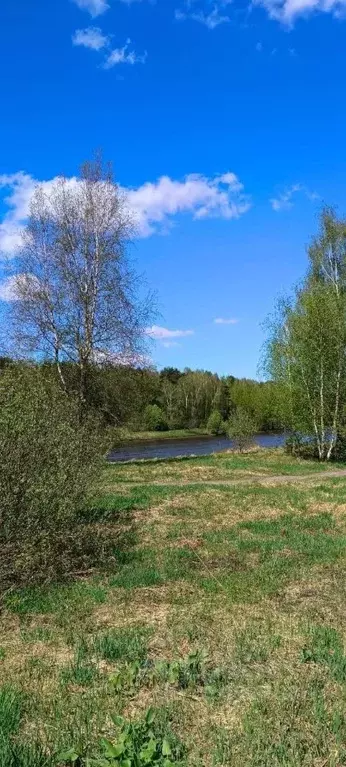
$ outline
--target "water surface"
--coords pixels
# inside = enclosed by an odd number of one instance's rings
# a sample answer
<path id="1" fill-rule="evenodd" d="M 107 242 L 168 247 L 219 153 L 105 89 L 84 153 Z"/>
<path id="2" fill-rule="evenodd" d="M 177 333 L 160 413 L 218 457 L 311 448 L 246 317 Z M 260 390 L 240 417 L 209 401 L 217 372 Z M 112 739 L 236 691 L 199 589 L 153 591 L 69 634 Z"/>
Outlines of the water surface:
<path id="1" fill-rule="evenodd" d="M 194 455 L 198 456 L 203 455 L 207 455 L 234 447 L 234 444 L 231 439 L 225 436 L 211 437 L 213 436 L 197 436 L 188 438 L 148 440 L 137 440 L 130 442 L 112 450 L 107 459 L 112 462 L 127 461 L 145 459 L 160 459 Z M 281 446 L 284 444 L 286 438 L 284 434 L 257 434 L 255 437 L 255 442 L 258 446 L 270 448 Z"/>

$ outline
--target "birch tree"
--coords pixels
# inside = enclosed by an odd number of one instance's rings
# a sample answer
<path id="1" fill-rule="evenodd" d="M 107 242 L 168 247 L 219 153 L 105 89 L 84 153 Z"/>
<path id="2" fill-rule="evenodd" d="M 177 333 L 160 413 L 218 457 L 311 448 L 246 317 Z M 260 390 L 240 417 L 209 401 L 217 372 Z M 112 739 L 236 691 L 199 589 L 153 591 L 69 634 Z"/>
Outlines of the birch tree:
<path id="1" fill-rule="evenodd" d="M 118 359 L 123 355 L 128 359 L 136 358 L 145 348 L 145 330 L 151 318 L 152 302 L 150 297 L 140 301 L 138 293 L 139 277 L 133 270 L 128 255 L 128 250 L 134 231 L 134 223 L 124 195 L 115 182 L 110 168 L 98 158 L 83 165 L 78 179 L 58 178 L 50 187 L 39 185 L 33 196 L 22 248 L 18 258 L 18 278 L 16 282 L 16 299 L 12 304 L 16 343 L 27 352 L 54 360 L 62 387 L 67 389 L 62 362 L 67 361 L 75 362 L 79 372 L 79 396 L 82 404 L 86 400 L 88 367 L 92 364 Z"/>
<path id="2" fill-rule="evenodd" d="M 283 392 L 283 408 L 286 425 L 293 430 L 314 436 L 320 460 L 329 460 L 333 455 L 345 415 L 346 393 L 345 389 L 346 373 L 346 222 L 338 219 L 333 211 L 324 208 L 321 215 L 321 225 L 319 234 L 313 241 L 308 251 L 310 265 L 306 281 L 296 290 L 292 300 L 280 301 L 276 319 L 271 325 L 267 351 L 267 369 L 272 379 L 280 382 Z"/>

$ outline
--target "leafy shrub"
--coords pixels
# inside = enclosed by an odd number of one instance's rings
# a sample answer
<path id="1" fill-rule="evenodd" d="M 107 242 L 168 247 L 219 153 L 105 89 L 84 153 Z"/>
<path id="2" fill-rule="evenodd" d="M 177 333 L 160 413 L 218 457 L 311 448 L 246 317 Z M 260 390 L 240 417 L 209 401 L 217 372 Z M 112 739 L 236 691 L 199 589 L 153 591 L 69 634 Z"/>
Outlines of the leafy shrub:
<path id="1" fill-rule="evenodd" d="M 241 407 L 237 407 L 235 413 L 230 416 L 228 427 L 228 432 L 229 436 L 234 442 L 237 449 L 241 452 L 252 444 L 257 428 L 256 422 L 252 415 L 245 409 Z"/>
<path id="2" fill-rule="evenodd" d="M 296 433 L 292 433 L 289 437 L 286 438 L 285 443 L 285 452 L 289 455 L 300 455 L 302 448 L 302 438 L 300 434 Z"/>
<path id="3" fill-rule="evenodd" d="M 160 718 L 151 707 L 142 720 L 129 722 L 121 717 L 114 717 L 113 720 L 116 730 L 115 738 L 111 739 L 101 738 L 99 752 L 90 759 L 85 759 L 84 754 L 72 748 L 58 756 L 59 762 L 63 764 L 93 765 L 93 767 L 121 767 L 149 767 L 153 766 L 162 767 L 170 767 L 174 764 L 183 764 L 183 758 L 185 754 L 185 750 L 179 739 L 171 732 L 166 716 Z"/>
<path id="4" fill-rule="evenodd" d="M 288 437 L 285 442 L 285 451 L 287 454 L 306 459 L 318 459 L 318 452 L 316 440 L 313 438 L 304 437 L 302 434 L 295 432 Z"/>
<path id="5" fill-rule="evenodd" d="M 346 463 L 346 429 L 343 425 L 338 431 L 336 443 L 335 448 L 332 455 L 332 459 L 341 462 Z"/>
<path id="6" fill-rule="evenodd" d="M 168 430 L 168 425 L 166 417 L 161 408 L 157 405 L 149 405 L 145 408 L 144 415 L 144 424 L 146 428 L 150 431 L 164 431 Z"/>
<path id="7" fill-rule="evenodd" d="M 221 415 L 219 411 L 213 410 L 210 415 L 207 424 L 207 428 L 208 432 L 214 435 L 219 435 L 225 433 L 225 425 Z"/>
<path id="8" fill-rule="evenodd" d="M 80 423 L 78 403 L 64 394 L 52 376 L 44 373 L 40 367 L 26 365 L 8 367 L 0 374 L 0 495 L 1 499 L 0 520 L 0 583 L 18 579 L 21 570 L 24 581 L 46 579 L 49 573 L 64 555 L 65 549 L 80 547 L 80 541 L 76 539 L 74 528 L 92 482 L 96 475 L 102 450 L 101 443 L 95 424 L 88 421 Z"/>

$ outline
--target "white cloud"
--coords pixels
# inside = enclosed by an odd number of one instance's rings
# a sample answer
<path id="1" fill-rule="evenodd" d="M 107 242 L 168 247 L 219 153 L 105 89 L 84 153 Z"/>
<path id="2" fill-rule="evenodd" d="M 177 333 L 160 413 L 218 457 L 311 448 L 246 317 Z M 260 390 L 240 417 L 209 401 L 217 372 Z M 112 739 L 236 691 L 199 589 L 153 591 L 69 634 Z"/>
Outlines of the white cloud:
<path id="1" fill-rule="evenodd" d="M 109 4 L 104 0 L 73 0 L 74 3 L 82 10 L 86 11 L 94 18 L 102 14 L 110 8 Z"/>
<path id="2" fill-rule="evenodd" d="M 152 327 L 147 329 L 147 335 L 156 340 L 164 341 L 165 346 L 169 343 L 171 345 L 173 344 L 165 339 L 181 338 L 194 335 L 194 330 L 170 330 L 161 326 L 153 325 Z"/>
<path id="3" fill-rule="evenodd" d="M 250 208 L 250 201 L 243 191 L 243 186 L 235 174 L 229 172 L 211 179 L 201 175 L 190 174 L 181 181 L 174 180 L 166 176 L 161 177 L 155 182 L 148 182 L 136 189 L 121 188 L 127 197 L 129 207 L 136 221 L 138 237 L 147 237 L 153 234 L 167 232 L 172 224 L 172 218 L 180 214 L 189 213 L 195 219 L 216 217 L 228 220 L 238 218 Z M 37 181 L 25 172 L 20 172 L 10 175 L 0 175 L 0 189 L 6 190 L 3 200 L 5 211 L 0 226 L 0 251 L 9 256 L 14 256 L 22 241 L 21 233 L 29 213 L 30 201 L 36 186 L 42 186 L 47 192 L 56 181 L 56 177 L 49 181 Z M 77 179 L 72 177 L 68 180 L 71 187 L 79 183 Z"/>
<path id="4" fill-rule="evenodd" d="M 200 11 L 186 11 L 176 10 L 175 15 L 176 20 L 181 21 L 189 19 L 199 22 L 205 25 L 208 29 L 213 30 L 223 23 L 230 23 L 230 17 L 221 13 L 216 3 L 210 11 L 198 10 Z"/>
<path id="5" fill-rule="evenodd" d="M 295 194 L 300 193 L 304 194 L 310 201 L 315 201 L 313 200 L 319 199 L 319 195 L 314 192 L 312 192 L 305 186 L 297 182 L 287 189 L 275 198 L 271 198 L 270 201 L 273 210 L 277 212 L 290 209 L 293 205 L 293 198 Z"/>
<path id="6" fill-rule="evenodd" d="M 253 5 L 262 5 L 266 10 L 270 18 L 277 20 L 291 27 L 298 16 L 302 16 L 306 17 L 313 13 L 318 12 L 330 13 L 337 17 L 344 15 L 346 8 L 346 0 L 253 0 Z"/>
<path id="7" fill-rule="evenodd" d="M 215 319 L 214 320 L 214 324 L 221 325 L 233 325 L 238 324 L 239 320 L 234 318 L 228 318 L 230 319 L 224 318 L 217 318 Z"/>
<path id="8" fill-rule="evenodd" d="M 163 176 L 155 183 L 148 182 L 136 189 L 128 191 L 128 197 L 129 205 L 135 212 L 139 234 L 143 237 L 149 236 L 157 231 L 166 231 L 172 217 L 180 213 L 190 212 L 194 219 L 199 219 L 213 217 L 228 219 L 238 218 L 250 209 L 250 201 L 243 191 L 243 186 L 234 173 L 227 173 L 212 179 L 196 174 L 190 174 L 182 181 L 173 180 L 169 177 Z"/>
<path id="9" fill-rule="evenodd" d="M 73 45 L 78 46 L 83 46 L 91 49 L 96 51 L 100 50 L 109 44 L 109 37 L 103 34 L 101 29 L 98 27 L 88 27 L 88 28 L 76 30 L 72 38 Z"/>
<path id="10" fill-rule="evenodd" d="M 163 341 L 162 344 L 162 346 L 166 348 L 179 347 L 182 345 L 175 341 Z"/>
<path id="11" fill-rule="evenodd" d="M 19 172 L 15 174 L 0 176 L 0 188 L 9 189 L 10 194 L 4 198 L 4 202 L 8 209 L 0 225 L 0 250 L 8 254 L 15 254 L 16 250 L 21 244 L 21 230 L 28 214 L 30 201 L 35 187 L 35 183 L 31 176 L 23 172 Z"/>
<path id="12" fill-rule="evenodd" d="M 17 249 L 22 245 L 22 231 L 25 225 L 26 219 L 29 213 L 30 204 L 34 191 L 37 186 L 41 186 L 48 192 L 57 179 L 39 182 L 24 172 L 21 171 L 17 173 L 9 175 L 0 175 L 0 189 L 7 189 L 10 193 L 2 199 L 7 209 L 0 224 L 0 252 L 8 256 L 15 256 Z M 73 177 L 69 179 L 69 184 L 72 188 L 77 182 L 77 179 Z"/>
<path id="13" fill-rule="evenodd" d="M 126 64 L 133 65 L 137 63 L 145 64 L 147 57 L 147 52 L 141 55 L 137 54 L 133 50 L 129 50 L 129 46 L 132 40 L 128 39 L 125 45 L 121 48 L 114 49 L 107 57 L 104 64 L 104 69 L 109 69 L 118 64 Z"/>

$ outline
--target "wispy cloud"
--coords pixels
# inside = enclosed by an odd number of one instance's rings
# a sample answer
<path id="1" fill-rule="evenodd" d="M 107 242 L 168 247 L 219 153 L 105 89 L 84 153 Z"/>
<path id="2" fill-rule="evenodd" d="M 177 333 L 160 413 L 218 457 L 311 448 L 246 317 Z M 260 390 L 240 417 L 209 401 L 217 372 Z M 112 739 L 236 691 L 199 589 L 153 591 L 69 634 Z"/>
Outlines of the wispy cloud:
<path id="1" fill-rule="evenodd" d="M 128 39 L 123 47 L 112 50 L 107 57 L 104 64 L 104 69 L 109 69 L 119 64 L 126 64 L 133 65 L 137 63 L 145 63 L 147 59 L 147 52 L 144 52 L 144 54 L 137 54 L 134 50 L 130 50 L 129 47 L 131 43 L 131 39 Z"/>
<path id="2" fill-rule="evenodd" d="M 244 193 L 243 186 L 235 174 L 229 172 L 211 179 L 201 175 L 189 174 L 182 180 L 175 180 L 165 175 L 154 182 L 148 182 L 135 189 L 121 188 L 128 200 L 129 211 L 133 214 L 137 227 L 137 237 L 146 237 L 158 233 L 167 233 L 171 227 L 174 217 L 183 214 L 190 214 L 194 220 L 217 218 L 228 220 L 236 219 L 248 211 L 251 205 L 250 198 Z M 29 212 L 30 203 L 35 187 L 39 185 L 48 193 L 56 179 L 39 182 L 24 171 L 12 174 L 0 176 L 0 188 L 4 193 L 2 200 L 4 211 L 0 225 L 0 251 L 14 257 L 22 241 L 21 233 Z M 69 181 L 71 188 L 79 182 L 72 177 Z"/>
<path id="3" fill-rule="evenodd" d="M 86 11 L 94 18 L 106 12 L 110 7 L 106 0 L 73 0 L 74 3 L 82 10 Z"/>
<path id="4" fill-rule="evenodd" d="M 296 183 L 291 186 L 284 191 L 276 197 L 270 199 L 270 203 L 274 211 L 279 212 L 279 211 L 288 210 L 293 207 L 293 198 L 297 193 L 301 193 L 311 201 L 319 199 L 319 195 L 316 193 L 311 191 L 304 185 L 300 183 Z"/>
<path id="5" fill-rule="evenodd" d="M 110 51 L 111 37 L 104 34 L 99 27 L 86 27 L 88 28 L 76 30 L 72 38 L 72 43 L 76 46 L 81 46 L 97 52 L 107 49 L 106 56 L 102 65 L 105 70 L 110 69 L 119 64 L 124 64 L 133 65 L 139 63 L 145 64 L 147 57 L 147 51 L 142 54 L 138 54 L 133 50 L 130 49 L 131 40 L 128 38 L 124 46 L 111 50 Z"/>
<path id="6" fill-rule="evenodd" d="M 235 318 L 218 318 L 214 319 L 214 324 L 221 325 L 233 325 L 238 324 L 239 320 Z"/>
<path id="7" fill-rule="evenodd" d="M 170 343 L 172 346 L 172 341 L 167 341 L 167 339 L 172 339 L 185 337 L 194 335 L 194 330 L 171 330 L 167 328 L 155 325 L 151 326 L 153 327 L 147 329 L 147 335 L 156 340 L 164 341 L 165 344 Z"/>
<path id="8" fill-rule="evenodd" d="M 73 45 L 78 46 L 83 46 L 91 49 L 97 51 L 101 50 L 109 44 L 109 37 L 103 34 L 101 29 L 98 27 L 88 27 L 88 28 L 76 30 L 72 38 Z"/>
<path id="9" fill-rule="evenodd" d="M 179 347 L 182 345 L 175 341 L 163 341 L 162 344 L 162 346 L 166 348 Z"/>
<path id="10" fill-rule="evenodd" d="M 208 29 L 213 30 L 222 24 L 230 22 L 230 17 L 221 12 L 221 10 L 216 3 L 211 10 L 200 10 L 196 11 L 190 10 L 182 11 L 184 10 L 176 10 L 175 15 L 176 20 L 181 21 L 189 19 L 196 21 L 206 26 Z M 188 7 L 190 7 L 191 3 L 188 3 Z M 226 3 L 222 3 L 223 6 Z"/>
<path id="11" fill-rule="evenodd" d="M 252 0 L 253 5 L 260 5 L 264 7 L 270 18 L 279 21 L 285 25 L 292 26 L 297 18 L 301 16 L 306 17 L 317 12 L 330 13 L 335 16 L 339 17 L 345 14 L 346 4 L 345 0 Z"/>

